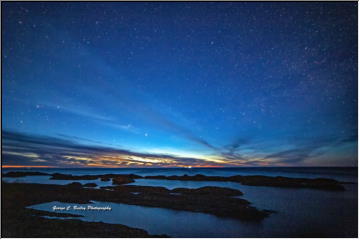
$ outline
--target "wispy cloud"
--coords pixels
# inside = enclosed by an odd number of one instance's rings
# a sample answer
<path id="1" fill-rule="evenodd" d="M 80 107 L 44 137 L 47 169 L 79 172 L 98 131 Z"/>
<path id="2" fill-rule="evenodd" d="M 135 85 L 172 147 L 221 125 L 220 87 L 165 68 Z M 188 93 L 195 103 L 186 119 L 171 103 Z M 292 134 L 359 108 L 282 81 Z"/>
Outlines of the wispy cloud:
<path id="1" fill-rule="evenodd" d="M 38 105 L 41 107 L 51 108 L 52 110 L 56 110 L 65 112 L 73 114 L 91 119 L 102 121 L 115 121 L 112 117 L 100 114 L 90 109 L 85 106 L 76 106 L 79 104 L 73 106 L 69 106 L 62 104 L 58 104 L 52 103 L 46 102 L 48 103 L 42 103 Z"/>
<path id="2" fill-rule="evenodd" d="M 136 128 L 131 124 L 123 124 L 119 123 L 115 117 L 103 114 L 97 113 L 96 111 L 92 110 L 87 107 L 82 105 L 81 107 L 72 107 L 64 105 L 60 105 L 52 103 L 45 103 L 47 104 L 39 105 L 40 106 L 50 108 L 53 110 L 61 111 L 80 116 L 92 121 L 96 122 L 97 124 L 117 129 L 124 131 L 130 132 L 134 134 L 139 134 L 140 130 Z"/>
<path id="3" fill-rule="evenodd" d="M 357 136 L 350 136 L 338 138 L 330 138 L 316 139 L 299 142 L 294 147 L 279 151 L 266 154 L 248 155 L 238 152 L 242 145 L 245 151 L 247 147 L 251 147 L 251 141 L 244 139 L 240 139 L 222 149 L 219 149 L 217 155 L 206 157 L 186 157 L 163 153 L 155 153 L 137 152 L 121 149 L 103 146 L 101 142 L 93 140 L 78 137 L 59 134 L 58 137 L 42 136 L 9 131 L 3 131 L 3 165 L 17 165 L 21 166 L 32 165 L 62 167 L 89 167 L 93 166 L 102 167 L 186 167 L 188 166 L 199 167 L 253 166 L 300 165 L 306 160 L 327 153 L 328 150 L 337 146 L 357 142 Z M 98 144 L 92 145 L 80 144 L 78 141 Z"/>
<path id="4" fill-rule="evenodd" d="M 264 157 L 264 159 L 270 160 L 275 164 L 288 164 L 290 165 L 302 163 L 307 160 L 313 158 L 318 157 L 325 154 L 330 150 L 342 145 L 357 142 L 357 136 L 355 133 L 354 135 L 342 137 L 328 137 L 324 138 L 318 137 L 314 139 L 302 139 L 302 141 L 296 143 L 295 147 L 285 150 L 272 153 Z"/>
<path id="5" fill-rule="evenodd" d="M 223 163 L 217 163 L 213 161 L 205 159 L 176 156 L 169 154 L 154 154 L 135 152 L 127 150 L 108 147 L 80 144 L 75 141 L 62 138 L 34 135 L 7 131 L 3 131 L 3 165 L 31 165 L 33 166 L 37 164 L 61 167 L 84 167 L 88 166 L 107 167 L 163 167 L 212 166 L 223 166 Z M 80 138 L 72 138 L 74 139 L 80 140 Z"/>

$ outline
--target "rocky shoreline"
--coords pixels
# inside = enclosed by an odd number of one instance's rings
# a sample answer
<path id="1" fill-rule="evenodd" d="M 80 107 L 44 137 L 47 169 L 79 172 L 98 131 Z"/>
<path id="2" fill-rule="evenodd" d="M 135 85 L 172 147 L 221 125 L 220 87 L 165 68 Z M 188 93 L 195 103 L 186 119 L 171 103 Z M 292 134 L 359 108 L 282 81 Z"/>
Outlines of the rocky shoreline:
<path id="1" fill-rule="evenodd" d="M 132 228 L 122 225 L 112 224 L 108 224 L 100 222 L 86 222 L 78 220 L 48 219 L 43 216 L 58 217 L 76 217 L 80 215 L 40 211 L 27 208 L 31 205 L 55 201 L 71 203 L 89 203 L 92 201 L 98 201 L 120 203 L 151 207 L 157 207 L 178 210 L 206 213 L 221 217 L 233 218 L 245 221 L 260 221 L 269 215 L 272 211 L 260 210 L 250 205 L 248 201 L 244 199 L 233 197 L 243 195 L 242 192 L 234 189 L 215 187 L 204 187 L 196 189 L 177 188 L 172 190 L 161 187 L 140 186 L 130 185 L 132 186 L 122 185 L 104 187 L 97 189 L 90 188 L 76 182 L 66 185 L 35 184 L 27 183 L 10 183 L 2 182 L 3 210 L 4 221 L 2 223 L 3 237 L 53 237 L 57 236 L 68 237 L 166 237 L 165 235 L 157 236 L 150 235 L 144 230 Z M 102 234 L 102 229 L 106 229 L 106 233 Z"/>
<path id="2" fill-rule="evenodd" d="M 165 235 L 150 235 L 145 230 L 129 227 L 119 224 L 109 224 L 101 222 L 89 222 L 73 219 L 49 219 L 43 217 L 79 217 L 82 215 L 43 211 L 26 208 L 32 205 L 48 202 L 55 201 L 82 203 L 89 202 L 86 196 L 86 192 L 82 192 L 77 189 L 65 186 L 40 184 L 30 184 L 8 183 L 3 182 L 2 185 L 2 232 L 1 237 L 14 237 L 18 238 L 29 237 L 83 237 L 129 237 L 133 238 L 158 237 L 169 237 Z"/>
<path id="3" fill-rule="evenodd" d="M 234 182 L 239 183 L 243 185 L 256 186 L 283 187 L 284 188 L 307 188 L 324 190 L 333 191 L 344 191 L 345 189 L 343 183 L 333 179 L 323 178 L 295 178 L 276 176 L 276 177 L 257 175 L 244 176 L 238 175 L 227 177 L 211 176 L 207 176 L 199 174 L 193 176 L 184 175 L 182 176 L 165 176 L 161 175 L 155 176 L 146 176 L 145 179 L 171 180 L 190 181 L 217 181 Z"/>
<path id="4" fill-rule="evenodd" d="M 343 184 L 351 184 L 348 182 L 340 182 L 334 179 L 322 178 L 295 178 L 276 176 L 277 177 L 257 175 L 244 176 L 238 175 L 228 177 L 214 176 L 207 176 L 199 174 L 192 176 L 187 175 L 177 176 L 166 176 L 162 175 L 152 176 L 145 176 L 145 177 L 133 174 L 113 174 L 91 175 L 82 175 L 60 174 L 58 173 L 50 174 L 38 172 L 9 172 L 3 175 L 3 177 L 21 177 L 28 176 L 49 175 L 51 180 L 94 180 L 101 179 L 101 181 L 108 181 L 112 180 L 113 185 L 121 185 L 135 182 L 135 179 L 148 179 L 167 180 L 190 181 L 214 181 L 235 182 L 243 185 L 256 186 L 263 186 L 289 188 L 306 188 L 323 190 L 334 191 L 345 191 Z"/>
<path id="5" fill-rule="evenodd" d="M 88 222 L 65 218 L 70 217 L 78 217 L 82 215 L 42 211 L 26 208 L 32 205 L 55 201 L 70 203 L 89 203 L 93 201 L 111 202 L 150 207 L 155 207 L 211 214 L 220 217 L 237 219 L 243 221 L 260 222 L 271 214 L 272 210 L 259 210 L 248 201 L 242 198 L 243 194 L 240 190 L 221 187 L 214 187 L 208 186 L 194 189 L 190 188 L 176 188 L 171 190 L 164 187 L 129 185 L 125 184 L 136 182 L 136 179 L 149 179 L 191 181 L 225 181 L 236 182 L 244 185 L 295 188 L 307 188 L 334 191 L 344 191 L 343 183 L 332 179 L 311 179 L 261 176 L 238 176 L 226 177 L 197 175 L 193 176 L 141 176 L 133 174 L 116 174 L 84 175 L 78 176 L 58 173 L 50 174 L 39 172 L 8 172 L 2 177 L 48 176 L 54 180 L 71 180 L 75 181 L 65 185 L 21 183 L 10 183 L 2 182 L 3 219 L 2 226 L 4 237 L 134 237 L 169 237 L 165 235 L 156 236 L 148 234 L 145 230 L 133 228 L 118 224 L 109 224 L 101 222 Z M 112 185 L 98 188 L 96 183 L 80 184 L 79 180 L 92 180 L 111 181 Z M 54 217 L 61 217 L 66 219 L 48 219 L 43 216 Z"/>

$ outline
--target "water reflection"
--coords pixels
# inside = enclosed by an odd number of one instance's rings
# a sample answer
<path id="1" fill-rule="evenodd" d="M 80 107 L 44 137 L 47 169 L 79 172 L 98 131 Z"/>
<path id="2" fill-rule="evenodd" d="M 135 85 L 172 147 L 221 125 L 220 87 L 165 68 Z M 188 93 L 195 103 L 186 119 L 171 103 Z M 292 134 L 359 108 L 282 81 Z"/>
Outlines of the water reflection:
<path id="1" fill-rule="evenodd" d="M 113 209 L 110 211 L 87 211 L 72 210 L 56 211 L 56 212 L 77 214 L 84 215 L 79 219 L 86 221 L 101 221 L 106 223 L 121 224 L 132 227 L 144 229 L 151 234 L 166 234 L 175 237 L 230 237 L 249 236 L 261 232 L 261 224 L 241 222 L 236 220 L 220 218 L 207 214 L 187 212 L 188 211 L 178 211 L 166 209 L 123 204 L 93 201 L 93 204 L 74 204 L 55 202 L 46 203 L 32 206 L 30 208 L 47 211 L 52 211 L 53 206 L 61 206 L 66 207 L 70 205 L 87 207 L 87 205 L 98 206 L 109 206 Z"/>
<path id="2" fill-rule="evenodd" d="M 52 176 L 26 176 L 24 177 L 18 177 L 14 178 L 10 177 L 5 177 L 1 179 L 4 181 L 10 183 L 31 183 L 46 184 L 65 185 L 74 182 L 78 182 L 82 184 L 91 183 L 96 183 L 98 186 L 95 188 L 99 188 L 103 186 L 110 186 L 112 185 L 112 181 L 101 181 L 100 179 L 92 180 L 54 180 L 49 178 Z"/>

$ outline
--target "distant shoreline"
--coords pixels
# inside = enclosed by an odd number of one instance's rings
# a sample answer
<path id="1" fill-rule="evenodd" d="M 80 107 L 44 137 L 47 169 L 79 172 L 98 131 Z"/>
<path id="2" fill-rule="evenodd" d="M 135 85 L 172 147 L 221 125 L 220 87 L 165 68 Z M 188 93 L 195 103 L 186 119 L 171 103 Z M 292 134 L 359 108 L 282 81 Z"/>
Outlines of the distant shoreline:
<path id="1" fill-rule="evenodd" d="M 17 167 L 19 166 L 8 166 L 4 165 L 6 166 L 1 166 L 1 168 L 6 169 L 10 168 L 17 169 L 15 168 L 22 169 L 36 168 L 47 169 L 45 168 L 54 169 L 235 169 L 240 168 L 238 169 L 251 168 L 265 168 L 269 169 L 274 168 L 358 168 L 358 166 L 257 166 L 229 167 L 194 167 L 190 168 L 184 167 L 136 167 L 127 168 L 119 167 L 118 168 L 112 167 L 60 167 L 52 166 L 54 167 L 48 166 L 32 166 L 28 167 L 24 166 Z"/>

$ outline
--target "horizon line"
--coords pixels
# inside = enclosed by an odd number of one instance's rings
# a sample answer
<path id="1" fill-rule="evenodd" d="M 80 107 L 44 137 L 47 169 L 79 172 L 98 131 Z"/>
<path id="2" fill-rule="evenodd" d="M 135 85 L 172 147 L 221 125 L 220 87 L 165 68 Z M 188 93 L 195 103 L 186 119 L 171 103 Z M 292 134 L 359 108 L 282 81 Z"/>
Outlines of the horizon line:
<path id="1" fill-rule="evenodd" d="M 214 166 L 192 167 L 72 167 L 50 166 L 22 166 L 6 165 L 2 165 L 1 168 L 39 168 L 43 169 L 43 168 L 64 169 L 79 169 L 83 168 L 94 169 L 134 169 L 138 168 L 157 169 L 169 169 L 173 168 L 186 169 L 190 169 L 197 168 L 195 169 L 208 168 L 260 168 L 301 168 L 299 167 L 306 168 L 312 168 L 316 167 L 329 168 L 356 168 L 359 166 Z"/>

